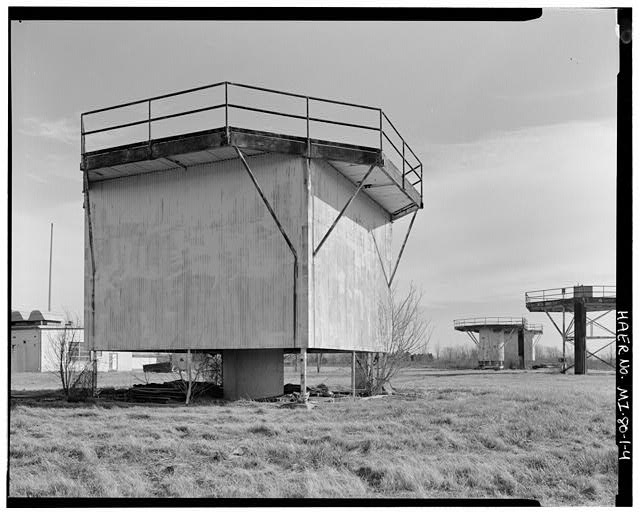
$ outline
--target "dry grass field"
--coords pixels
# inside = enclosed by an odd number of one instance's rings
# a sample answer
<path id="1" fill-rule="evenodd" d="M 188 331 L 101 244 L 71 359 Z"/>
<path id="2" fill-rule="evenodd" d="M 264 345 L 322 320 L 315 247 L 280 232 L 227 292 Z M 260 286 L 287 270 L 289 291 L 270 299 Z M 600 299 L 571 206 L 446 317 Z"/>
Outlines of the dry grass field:
<path id="1" fill-rule="evenodd" d="M 440 371 L 408 369 L 393 387 L 416 390 L 417 397 L 397 396 L 365 400 L 319 401 L 313 410 L 288 410 L 271 403 L 246 402 L 159 406 L 108 403 L 13 403 L 10 415 L 10 496 L 127 497 L 477 497 L 538 499 L 543 505 L 613 505 L 617 486 L 617 464 L 614 433 L 614 375 L 593 373 L 582 377 L 539 371 L 518 372 Z M 313 369 L 309 383 L 348 386 L 348 369 L 324 367 L 319 375 Z M 45 374 L 12 378 L 12 388 L 44 388 Z M 129 377 L 103 374 L 100 382 L 128 385 Z M 297 373 L 287 369 L 286 380 L 297 382 Z"/>

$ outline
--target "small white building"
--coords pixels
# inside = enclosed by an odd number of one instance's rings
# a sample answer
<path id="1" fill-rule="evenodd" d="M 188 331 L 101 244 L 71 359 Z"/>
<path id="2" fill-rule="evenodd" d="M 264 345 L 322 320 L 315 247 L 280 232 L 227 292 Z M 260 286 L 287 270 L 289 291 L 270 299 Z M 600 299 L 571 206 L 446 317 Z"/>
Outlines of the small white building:
<path id="1" fill-rule="evenodd" d="M 84 329 L 66 320 L 63 314 L 34 310 L 30 312 L 12 310 L 11 317 L 11 340 L 10 344 L 11 366 L 11 373 L 56 371 L 58 367 L 55 349 L 63 339 L 72 342 L 78 343 L 77 350 L 80 360 L 89 360 L 89 349 L 85 346 L 84 335 Z M 143 365 L 157 362 L 159 355 L 155 353 L 145 353 L 96 351 L 98 372 L 119 371 L 128 371 L 142 369 Z"/>

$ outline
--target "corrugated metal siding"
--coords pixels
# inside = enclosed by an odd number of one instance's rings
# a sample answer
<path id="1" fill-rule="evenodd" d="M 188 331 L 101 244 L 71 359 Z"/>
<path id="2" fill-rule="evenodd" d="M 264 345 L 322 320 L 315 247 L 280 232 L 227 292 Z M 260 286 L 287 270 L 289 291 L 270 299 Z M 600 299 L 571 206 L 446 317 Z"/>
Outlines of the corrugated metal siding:
<path id="1" fill-rule="evenodd" d="M 96 301 L 95 348 L 106 350 L 142 350 L 198 348 L 280 348 L 293 346 L 293 256 L 238 159 L 94 183 L 90 191 L 96 263 Z M 302 226 L 306 216 L 302 184 L 302 159 L 280 155 L 262 155 L 247 159 L 261 186 L 296 248 L 301 250 Z M 90 262 L 87 243 L 85 254 L 85 327 L 90 331 Z"/>
<path id="2" fill-rule="evenodd" d="M 512 332 L 505 332 L 504 355 L 504 368 L 519 368 L 518 342 L 519 336 L 519 332 L 520 331 L 516 330 Z"/>
<path id="3" fill-rule="evenodd" d="M 315 257 L 315 325 L 314 347 L 345 350 L 384 351 L 385 341 L 389 337 L 390 325 L 389 293 L 382 266 L 388 277 L 391 266 L 391 227 L 388 214 L 361 192 L 351 205 Z M 314 246 L 318 244 L 354 191 L 356 187 L 326 162 L 313 161 L 313 182 Z M 371 233 L 375 236 L 382 260 L 378 256 Z"/>

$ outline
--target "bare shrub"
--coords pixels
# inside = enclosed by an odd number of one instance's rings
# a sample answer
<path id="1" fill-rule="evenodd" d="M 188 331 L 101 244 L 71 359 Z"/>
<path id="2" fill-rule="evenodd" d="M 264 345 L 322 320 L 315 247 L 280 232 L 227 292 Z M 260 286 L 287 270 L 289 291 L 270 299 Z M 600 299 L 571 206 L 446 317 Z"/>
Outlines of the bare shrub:
<path id="1" fill-rule="evenodd" d="M 430 321 L 426 319 L 420 305 L 423 295 L 412 283 L 406 294 L 401 296 L 394 287 L 388 303 L 381 303 L 379 307 L 380 321 L 390 321 L 390 329 L 381 323 L 378 336 L 383 352 L 374 354 L 374 359 L 358 357 L 358 366 L 364 374 L 365 380 L 365 390 L 371 394 L 377 394 L 384 391 L 396 375 L 410 364 L 412 355 L 421 354 L 426 354 L 432 332 Z"/>
<path id="2" fill-rule="evenodd" d="M 188 351 L 186 363 L 184 367 L 180 366 L 175 369 L 174 374 L 182 381 L 177 383 L 185 394 L 185 405 L 189 405 L 190 401 L 204 392 L 208 387 L 208 383 L 222 384 L 222 362 L 220 354 L 202 353 L 193 354 Z"/>
<path id="3" fill-rule="evenodd" d="M 92 386 L 92 376 L 93 364 L 84 345 L 80 340 L 79 320 L 71 319 L 68 315 L 64 318 L 69 321 L 51 340 L 51 345 L 48 349 L 49 360 L 56 366 L 52 373 L 60 380 L 65 397 L 69 400 L 90 396 Z"/>

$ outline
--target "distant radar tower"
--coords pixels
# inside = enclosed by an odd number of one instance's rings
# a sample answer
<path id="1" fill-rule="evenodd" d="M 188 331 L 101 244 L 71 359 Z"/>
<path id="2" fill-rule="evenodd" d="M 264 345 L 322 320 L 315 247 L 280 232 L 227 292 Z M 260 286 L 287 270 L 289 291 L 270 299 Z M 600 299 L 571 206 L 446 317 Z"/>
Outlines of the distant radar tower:
<path id="1" fill-rule="evenodd" d="M 562 337 L 563 343 L 563 373 L 572 368 L 576 369 L 574 374 L 585 374 L 587 370 L 587 356 L 591 357 L 600 361 L 615 369 L 615 365 L 596 355 L 615 342 L 615 332 L 604 325 L 601 319 L 616 308 L 616 286 L 588 286 L 578 285 L 573 287 L 559 288 L 526 292 L 525 299 L 527 309 L 531 312 L 544 312 L 548 317 Z M 606 344 L 600 347 L 594 352 L 587 351 L 587 339 L 596 339 L 609 340 Z M 574 363 L 569 366 L 566 362 L 566 342 L 574 343 Z M 551 316 L 553 312 L 562 313 L 562 330 Z M 573 317 L 567 328 L 566 321 L 566 312 L 573 313 Z M 602 312 L 593 318 L 588 316 L 588 312 Z M 593 335 L 594 326 L 599 330 L 600 334 Z M 587 322 L 590 326 L 590 332 L 587 336 Z"/>
<path id="2" fill-rule="evenodd" d="M 543 331 L 542 325 L 529 324 L 525 318 L 505 317 L 487 317 L 483 318 L 454 319 L 454 329 L 465 332 L 478 348 L 478 367 L 483 368 L 498 368 L 525 369 L 531 367 L 535 357 L 535 347 Z"/>

